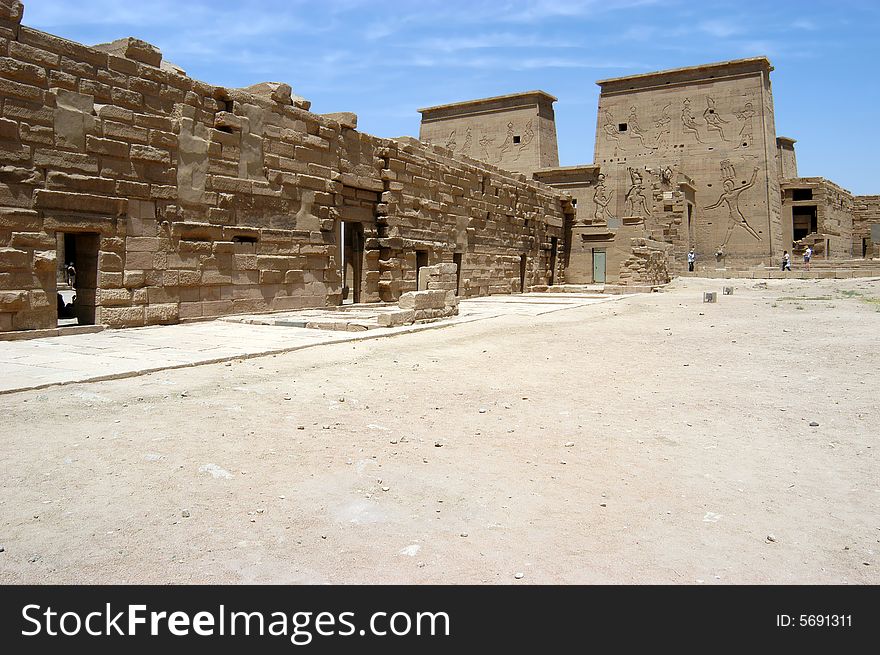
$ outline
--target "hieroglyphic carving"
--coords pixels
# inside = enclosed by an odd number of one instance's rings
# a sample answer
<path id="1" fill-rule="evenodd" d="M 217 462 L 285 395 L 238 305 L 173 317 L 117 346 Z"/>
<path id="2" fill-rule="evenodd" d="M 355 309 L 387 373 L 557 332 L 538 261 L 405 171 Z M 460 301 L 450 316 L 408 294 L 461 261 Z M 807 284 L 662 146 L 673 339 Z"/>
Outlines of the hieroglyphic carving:
<path id="1" fill-rule="evenodd" d="M 469 125 L 466 130 L 464 143 L 461 150 L 461 153 L 467 155 L 469 154 L 472 140 L 472 135 L 471 128 Z"/>
<path id="2" fill-rule="evenodd" d="M 754 110 L 751 102 L 747 102 L 742 111 L 735 114 L 737 120 L 741 122 L 742 126 L 739 132 L 739 141 L 736 148 L 750 148 L 753 138 L 753 133 L 752 118 L 758 113 Z"/>
<path id="3" fill-rule="evenodd" d="M 742 193 L 754 185 L 759 168 L 755 166 L 751 179 L 739 187 L 735 187 L 735 179 L 736 175 L 734 165 L 728 160 L 723 160 L 720 165 L 722 174 L 724 191 L 716 202 L 703 209 L 710 210 L 720 207 L 722 203 L 726 203 L 728 208 L 729 220 L 725 238 L 718 251 L 722 252 L 727 245 L 732 235 L 734 228 L 738 225 L 744 229 L 757 240 L 762 239 L 747 221 L 739 207 L 739 198 Z"/>
<path id="4" fill-rule="evenodd" d="M 607 223 L 610 219 L 614 219 L 613 213 L 608 209 L 615 190 L 608 191 L 605 185 L 605 174 L 599 173 L 593 197 L 595 208 L 594 217 L 596 221 Z"/>
<path id="5" fill-rule="evenodd" d="M 532 128 L 532 120 L 530 119 L 525 125 L 519 148 L 520 152 L 523 152 L 529 144 L 530 144 L 534 137 L 534 132 Z"/>
<path id="6" fill-rule="evenodd" d="M 479 140 L 481 151 L 483 155 L 483 160 L 489 164 L 492 160 L 489 152 L 489 148 L 493 143 L 495 138 L 491 138 L 487 135 L 483 134 Z"/>
<path id="7" fill-rule="evenodd" d="M 628 168 L 631 181 L 631 185 L 625 196 L 625 216 L 650 216 L 650 211 L 647 199 L 644 194 L 642 174 L 634 168 Z"/>
<path id="8" fill-rule="evenodd" d="M 615 147 L 620 147 L 620 140 L 617 126 L 614 121 L 614 118 L 608 110 L 604 110 L 605 120 L 602 126 L 603 132 L 607 138 L 615 142 Z"/>
<path id="9" fill-rule="evenodd" d="M 502 144 L 499 150 L 499 154 L 498 161 L 502 160 L 505 153 L 507 153 L 512 147 L 513 143 L 514 131 L 512 122 L 508 122 L 507 127 L 507 132 Z"/>
<path id="10" fill-rule="evenodd" d="M 730 122 L 720 117 L 716 110 L 716 104 L 714 98 L 710 97 L 707 97 L 707 107 L 702 114 L 707 124 L 707 129 L 710 131 L 717 131 L 720 135 L 723 141 L 727 141 L 723 131 L 723 125 L 724 125 Z"/>
<path id="11" fill-rule="evenodd" d="M 646 141 L 647 136 L 639 125 L 637 110 L 635 106 L 631 106 L 628 122 L 628 129 L 631 135 L 631 138 L 637 138 L 640 142 L 642 146 L 651 149 L 655 147 Z"/>
<path id="12" fill-rule="evenodd" d="M 660 175 L 662 185 L 671 186 L 674 173 L 672 168 L 667 165 L 661 170 Z"/>
<path id="13" fill-rule="evenodd" d="M 456 145 L 456 130 L 453 129 L 449 134 L 445 142 L 445 148 L 451 151 L 455 151 Z"/>
<path id="14" fill-rule="evenodd" d="M 684 130 L 693 134 L 699 143 L 703 143 L 702 139 L 700 138 L 699 127 L 691 110 L 689 98 L 685 98 L 682 105 L 681 120 Z"/>
<path id="15" fill-rule="evenodd" d="M 671 123 L 672 119 L 668 112 L 672 103 L 664 105 L 661 117 L 653 123 L 658 131 L 655 140 L 657 148 L 668 146 L 671 129 Z"/>

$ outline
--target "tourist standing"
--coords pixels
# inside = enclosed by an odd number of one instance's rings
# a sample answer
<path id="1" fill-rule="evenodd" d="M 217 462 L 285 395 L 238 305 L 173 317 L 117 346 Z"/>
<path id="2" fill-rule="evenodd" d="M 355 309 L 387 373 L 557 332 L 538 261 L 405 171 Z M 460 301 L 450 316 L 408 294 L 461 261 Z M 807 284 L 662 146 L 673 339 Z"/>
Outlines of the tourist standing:
<path id="1" fill-rule="evenodd" d="M 687 255 L 688 271 L 693 273 L 695 264 L 695 258 L 696 258 L 694 249 L 692 248 Z"/>
<path id="2" fill-rule="evenodd" d="M 71 288 L 75 288 L 76 282 L 76 269 L 71 261 L 66 268 L 66 277 L 67 283 Z"/>
<path id="3" fill-rule="evenodd" d="M 808 245 L 804 253 L 804 266 L 805 270 L 810 271 L 810 265 L 812 253 L 812 248 Z"/>

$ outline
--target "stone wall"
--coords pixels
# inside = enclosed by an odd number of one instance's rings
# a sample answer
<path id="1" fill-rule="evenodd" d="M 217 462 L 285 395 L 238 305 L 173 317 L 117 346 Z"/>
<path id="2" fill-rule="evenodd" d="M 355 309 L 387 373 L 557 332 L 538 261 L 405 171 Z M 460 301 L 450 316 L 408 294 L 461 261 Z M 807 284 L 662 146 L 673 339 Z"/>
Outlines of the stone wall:
<path id="1" fill-rule="evenodd" d="M 854 198 L 850 192 L 823 178 L 817 177 L 786 179 L 781 184 L 782 195 L 782 216 L 787 243 L 792 244 L 796 251 L 800 252 L 808 244 L 813 247 L 815 256 L 832 259 L 848 259 L 861 256 L 861 241 L 856 248 L 854 241 Z M 793 231 L 793 212 L 799 209 L 815 208 L 816 218 L 816 230 L 795 242 Z M 810 197 L 798 196 L 797 193 L 807 193 Z"/>
<path id="2" fill-rule="evenodd" d="M 401 311 L 379 314 L 379 324 L 385 326 L 395 326 L 435 321 L 459 314 L 459 300 L 457 296 L 458 276 L 458 267 L 453 263 L 443 263 L 424 267 L 419 270 L 419 290 L 403 293 L 398 302 Z"/>
<path id="3" fill-rule="evenodd" d="M 619 283 L 624 286 L 652 286 L 666 284 L 672 279 L 672 266 L 673 262 L 672 245 L 644 238 L 635 238 L 631 240 L 630 256 L 620 264 Z"/>
<path id="4" fill-rule="evenodd" d="M 880 258 L 880 241 L 874 242 L 872 238 L 872 225 L 880 225 L 880 194 L 871 196 L 858 196 L 854 197 L 853 218 L 853 228 L 854 246 L 858 251 L 856 255 L 864 254 L 866 258 Z"/>
<path id="5" fill-rule="evenodd" d="M 545 167 L 558 166 L 558 153 L 553 104 L 557 99 L 541 90 L 449 104 L 421 109 L 420 140 L 442 146 L 459 156 L 468 156 L 500 167 L 506 170 L 528 174 Z"/>
<path id="6" fill-rule="evenodd" d="M 600 197 L 609 223 L 633 216 L 648 217 L 663 211 L 655 191 L 681 173 L 692 178 L 696 210 L 695 248 L 702 253 L 714 253 L 720 246 L 729 257 L 743 263 L 767 262 L 774 252 L 782 253 L 776 142 L 769 74 L 773 67 L 762 57 L 599 81 L 600 93 L 596 134 L 594 163 L 601 166 L 605 188 Z M 745 218 L 751 230 L 746 230 L 740 218 Z"/>
<path id="7" fill-rule="evenodd" d="M 105 52 L 22 26 L 20 2 L 0 2 L 0 331 L 56 327 L 57 270 L 75 253 L 78 267 L 77 300 L 87 311 L 81 320 L 120 328 L 224 315 L 334 305 L 342 302 L 340 222 L 359 226 L 356 251 L 361 301 L 392 301 L 415 288 L 418 264 L 462 261 L 462 296 L 507 292 L 561 278 L 565 194 L 480 162 L 453 158 L 447 150 L 408 139 L 386 140 L 359 133 L 353 114 L 317 115 L 283 83 L 260 84 L 241 90 L 218 87 L 189 78 L 177 67 L 164 65 L 160 51 L 141 41 L 127 39 Z M 72 235 L 73 253 L 59 253 L 60 235 Z"/>

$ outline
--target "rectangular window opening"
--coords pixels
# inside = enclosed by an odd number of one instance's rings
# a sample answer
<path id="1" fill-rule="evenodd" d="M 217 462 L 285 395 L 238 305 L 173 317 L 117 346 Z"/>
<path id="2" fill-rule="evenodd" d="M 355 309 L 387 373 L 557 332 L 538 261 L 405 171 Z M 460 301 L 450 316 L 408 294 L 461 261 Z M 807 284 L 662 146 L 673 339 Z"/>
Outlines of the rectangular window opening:
<path id="1" fill-rule="evenodd" d="M 618 128 L 619 132 L 626 132 L 628 128 L 628 124 L 626 123 L 622 123 L 618 125 Z"/>

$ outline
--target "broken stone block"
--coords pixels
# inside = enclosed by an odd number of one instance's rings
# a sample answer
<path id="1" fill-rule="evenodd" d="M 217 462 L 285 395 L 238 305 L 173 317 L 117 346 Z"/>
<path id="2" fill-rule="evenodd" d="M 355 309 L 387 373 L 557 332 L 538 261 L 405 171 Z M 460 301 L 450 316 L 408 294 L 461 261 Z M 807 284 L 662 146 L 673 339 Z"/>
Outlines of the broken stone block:
<path id="1" fill-rule="evenodd" d="M 133 37 L 125 37 L 111 42 L 94 45 L 93 47 L 97 50 L 121 57 L 136 61 L 155 67 L 160 67 L 162 60 L 162 53 L 158 48 L 149 43 Z"/>
<path id="2" fill-rule="evenodd" d="M 321 114 L 323 117 L 338 122 L 343 128 L 352 129 L 356 129 L 357 127 L 358 118 L 356 114 L 352 112 L 336 112 L 334 113 Z"/>
<path id="3" fill-rule="evenodd" d="M 402 311 L 398 311 L 380 314 L 378 317 L 379 324 L 384 327 L 391 327 L 412 324 L 415 320 L 415 316 L 416 312 L 412 310 L 406 310 Z"/>

